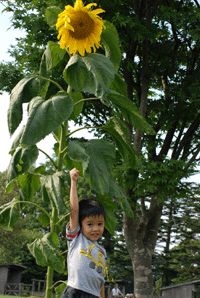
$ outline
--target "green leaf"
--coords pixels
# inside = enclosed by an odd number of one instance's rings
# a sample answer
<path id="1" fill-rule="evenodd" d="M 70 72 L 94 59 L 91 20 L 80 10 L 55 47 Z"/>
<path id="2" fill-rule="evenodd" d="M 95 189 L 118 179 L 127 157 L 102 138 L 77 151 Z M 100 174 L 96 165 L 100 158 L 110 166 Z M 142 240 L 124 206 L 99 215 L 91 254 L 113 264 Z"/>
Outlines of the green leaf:
<path id="1" fill-rule="evenodd" d="M 58 281 L 62 284 L 59 284 L 59 285 L 55 287 L 55 291 L 56 297 L 54 298 L 60 298 L 61 297 L 64 290 L 67 286 L 67 282 L 65 281 Z"/>
<path id="2" fill-rule="evenodd" d="M 88 169 L 90 176 L 90 180 L 92 188 L 98 193 L 102 195 L 106 195 L 110 194 L 110 182 L 113 163 L 115 159 L 115 150 L 114 145 L 104 140 L 91 140 L 85 144 L 87 154 L 90 158 L 89 160 Z"/>
<path id="3" fill-rule="evenodd" d="M 90 73 L 81 57 L 78 55 L 73 55 L 69 60 L 63 72 L 63 75 L 65 80 L 70 86 L 70 87 L 76 91 L 85 91 L 90 93 L 94 93 L 94 88 L 95 84 L 94 79 L 91 73 Z"/>
<path id="4" fill-rule="evenodd" d="M 105 213 L 105 226 L 108 231 L 112 236 L 116 230 L 117 220 L 115 212 L 117 208 L 117 206 L 116 202 L 112 201 L 114 200 L 109 198 L 111 197 L 104 196 L 102 197 L 100 197 L 99 200 L 103 207 L 104 207 Z"/>
<path id="5" fill-rule="evenodd" d="M 23 199 L 26 200 L 31 200 L 34 196 L 36 192 L 40 189 L 41 183 L 40 185 L 40 180 L 39 176 L 31 173 L 25 173 L 25 174 L 18 176 L 17 182 L 18 180 L 18 186 L 19 186 L 21 191 L 23 195 Z"/>
<path id="6" fill-rule="evenodd" d="M 118 205 L 130 216 L 132 215 L 132 211 L 127 198 L 121 187 L 117 184 L 115 179 L 112 174 L 115 160 L 115 149 L 114 145 L 109 142 L 105 140 L 101 139 L 102 140 L 91 140 L 86 143 L 85 144 L 86 151 L 89 157 L 89 163 L 87 171 L 89 175 L 91 187 L 97 194 L 101 201 L 105 209 L 108 209 L 110 213 L 114 212 L 114 207 L 110 208 L 109 206 L 112 206 L 113 198 L 115 198 Z M 113 214 L 112 219 L 113 223 L 108 227 L 112 231 L 114 224 L 115 226 L 115 221 L 113 221 Z"/>
<path id="7" fill-rule="evenodd" d="M 81 92 L 70 91 L 69 94 L 69 96 L 72 98 L 73 102 L 73 107 L 74 105 L 73 111 L 70 117 L 70 120 L 74 120 L 79 116 L 82 111 L 84 103 L 85 102 L 79 100 L 83 99 L 83 97 Z"/>
<path id="8" fill-rule="evenodd" d="M 101 54 L 91 54 L 82 58 L 82 59 L 85 64 L 87 68 L 92 74 L 94 78 L 95 84 L 95 90 L 94 94 L 97 96 L 101 96 L 108 90 L 110 85 L 113 80 L 115 75 L 115 71 L 114 66 L 110 60 L 108 58 Z"/>
<path id="9" fill-rule="evenodd" d="M 124 116 L 127 114 L 130 118 L 131 121 L 136 129 L 143 131 L 149 134 L 154 134 L 154 131 L 152 127 L 147 122 L 145 119 L 138 110 L 136 106 L 125 96 L 119 93 L 114 91 L 111 91 L 106 94 L 106 97 L 111 103 L 122 111 Z"/>
<path id="10" fill-rule="evenodd" d="M 28 247 L 32 255 L 35 257 L 37 264 L 44 267 L 49 266 L 57 272 L 62 273 L 64 272 L 65 266 L 65 258 L 61 255 L 60 255 L 58 251 L 58 247 L 57 242 L 55 246 L 55 234 L 51 236 L 49 232 L 48 234 L 44 235 L 42 239 L 36 239 L 35 241 L 28 245 Z"/>
<path id="11" fill-rule="evenodd" d="M 47 79 L 50 78 L 52 75 L 52 70 L 47 69 L 46 54 L 46 50 L 45 50 L 42 56 L 40 64 L 39 73 L 39 89 L 38 96 L 42 96 L 40 97 L 46 98 L 47 93 L 50 85 L 50 81 Z"/>
<path id="12" fill-rule="evenodd" d="M 51 27 L 55 26 L 56 22 L 57 22 L 58 14 L 62 11 L 61 8 L 60 8 L 57 6 L 51 6 L 47 8 L 45 14 L 45 18 L 49 26 Z"/>
<path id="13" fill-rule="evenodd" d="M 43 227 L 45 228 L 49 226 L 50 222 L 49 217 L 44 213 L 43 213 L 39 215 L 37 219 L 42 226 Z"/>
<path id="14" fill-rule="evenodd" d="M 77 168 L 80 172 L 83 176 L 88 166 L 89 161 L 89 157 L 86 152 L 85 148 L 81 145 L 81 142 L 75 141 L 71 141 L 69 142 L 68 151 L 69 157 L 75 162 L 73 166 Z"/>
<path id="15" fill-rule="evenodd" d="M 29 250 L 33 256 L 36 260 L 36 262 L 39 266 L 46 267 L 48 265 L 44 254 L 43 244 L 42 244 L 40 239 L 35 239 L 32 243 L 27 245 Z"/>
<path id="16" fill-rule="evenodd" d="M 17 135 L 15 137 L 12 143 L 12 145 L 9 152 L 12 156 L 13 154 L 17 148 L 18 147 L 22 146 L 20 144 L 22 135 L 24 130 L 24 125 L 19 131 Z"/>
<path id="17" fill-rule="evenodd" d="M 122 157 L 124 161 L 124 164 L 125 168 L 135 168 L 136 166 L 136 155 L 133 146 L 134 145 L 130 143 L 130 139 L 128 130 L 124 123 L 118 118 L 117 117 L 113 117 L 101 128 L 110 134 L 116 144 L 119 151 L 119 153 Z"/>
<path id="18" fill-rule="evenodd" d="M 54 41 L 49 41 L 46 48 L 45 53 L 46 59 L 46 63 L 47 69 L 48 71 L 52 69 L 60 63 L 63 59 L 66 54 L 66 50 L 61 49 L 58 43 L 52 42 Z"/>
<path id="19" fill-rule="evenodd" d="M 13 179 L 17 176 L 22 174 L 27 171 L 28 171 L 32 164 L 37 160 L 38 154 L 38 150 L 36 146 L 30 146 L 25 148 L 19 147 L 17 148 L 12 157 L 9 165 L 7 175 L 8 175 L 8 179 L 9 181 Z"/>
<path id="20" fill-rule="evenodd" d="M 18 203 L 18 199 L 14 198 L 13 200 L 1 206 L 0 207 L 0 226 L 4 226 L 7 230 L 12 230 L 12 228 L 18 219 L 19 217 L 19 213 L 16 207 L 17 203 Z"/>
<path id="21" fill-rule="evenodd" d="M 18 83 L 13 89 L 11 93 L 10 99 L 10 103 L 8 111 L 8 126 L 10 134 L 13 134 L 16 129 L 19 125 L 22 120 L 23 114 L 22 104 L 25 103 L 29 102 L 32 98 L 36 96 L 38 91 L 39 83 L 35 78 L 35 76 L 30 76 L 25 78 L 24 78 L 20 81 Z"/>
<path id="22" fill-rule="evenodd" d="M 63 121 L 67 121 L 72 113 L 73 107 L 72 101 L 68 94 L 64 92 L 58 92 L 55 96 L 45 101 L 41 97 L 37 97 L 32 100 L 29 109 L 30 114 L 21 139 L 22 144 L 30 145 L 35 144 L 45 137 L 50 133 L 56 129 L 61 125 Z"/>
<path id="23" fill-rule="evenodd" d="M 101 54 L 90 54 L 84 57 L 77 55 L 72 56 L 68 62 L 64 71 L 64 77 L 66 81 L 74 90 L 79 91 L 87 92 L 95 95 L 100 96 L 106 92 L 109 88 L 109 86 L 113 80 L 115 75 L 115 71 L 114 67 L 112 63 L 108 58 Z"/>
<path id="24" fill-rule="evenodd" d="M 104 24 L 105 24 L 105 28 L 102 33 L 101 37 L 102 43 L 105 49 L 106 56 L 111 60 L 114 65 L 116 70 L 118 70 L 120 65 L 121 59 L 121 54 L 119 38 L 118 33 L 114 25 L 111 23 L 107 21 L 105 21 Z"/>
<path id="25" fill-rule="evenodd" d="M 63 200 L 61 188 L 61 178 L 62 174 L 61 172 L 57 172 L 52 175 L 42 176 L 41 178 L 41 182 L 42 184 L 45 188 L 48 195 L 48 197 L 52 203 L 56 208 L 58 215 L 63 213 L 65 210 L 64 200 Z"/>
<path id="26" fill-rule="evenodd" d="M 47 239 L 51 242 L 49 243 L 53 243 L 52 244 L 55 248 L 59 248 L 59 238 L 57 234 L 53 232 L 47 234 Z"/>
<path id="27" fill-rule="evenodd" d="M 128 98 L 127 86 L 126 82 L 125 82 L 123 77 L 118 73 L 115 76 L 115 77 L 110 86 L 110 89 L 123 95 Z"/>

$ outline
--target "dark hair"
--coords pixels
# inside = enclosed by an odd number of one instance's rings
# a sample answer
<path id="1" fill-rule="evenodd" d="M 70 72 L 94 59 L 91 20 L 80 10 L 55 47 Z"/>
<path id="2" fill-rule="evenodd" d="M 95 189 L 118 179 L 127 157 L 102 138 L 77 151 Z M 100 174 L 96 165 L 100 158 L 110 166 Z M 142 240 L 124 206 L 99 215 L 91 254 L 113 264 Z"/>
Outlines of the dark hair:
<path id="1" fill-rule="evenodd" d="M 81 225 L 82 220 L 86 217 L 91 216 L 102 215 L 105 219 L 105 212 L 103 208 L 99 203 L 98 201 L 89 199 L 84 199 L 79 202 L 79 224 Z"/>

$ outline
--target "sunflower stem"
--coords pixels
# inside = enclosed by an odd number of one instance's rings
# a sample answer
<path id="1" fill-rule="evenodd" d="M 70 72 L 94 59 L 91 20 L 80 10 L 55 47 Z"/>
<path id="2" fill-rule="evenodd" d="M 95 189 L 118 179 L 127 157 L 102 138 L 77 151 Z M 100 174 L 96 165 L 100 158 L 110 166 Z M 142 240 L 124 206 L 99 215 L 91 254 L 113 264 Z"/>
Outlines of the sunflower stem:
<path id="1" fill-rule="evenodd" d="M 67 138 L 71 136 L 73 134 L 81 130 L 86 129 L 91 129 L 89 128 L 94 129 L 98 129 L 98 127 L 94 126 L 83 126 L 85 127 L 81 127 L 77 129 L 75 129 L 75 130 L 71 132 L 66 135 Z"/>
<path id="2" fill-rule="evenodd" d="M 37 149 L 44 154 L 51 162 L 53 165 L 56 170 L 57 168 L 56 163 L 54 161 L 46 152 L 39 148 Z"/>
<path id="3" fill-rule="evenodd" d="M 48 78 L 38 75 L 37 77 L 41 79 L 43 79 L 52 83 L 56 86 L 57 86 L 60 91 L 65 91 L 61 85 L 55 81 L 49 78 Z"/>
<path id="4" fill-rule="evenodd" d="M 92 98 L 88 98 L 82 99 L 78 101 L 74 104 L 74 106 L 80 103 L 80 102 L 84 102 L 94 100 L 99 100 L 99 98 L 95 97 L 90 97 Z"/>

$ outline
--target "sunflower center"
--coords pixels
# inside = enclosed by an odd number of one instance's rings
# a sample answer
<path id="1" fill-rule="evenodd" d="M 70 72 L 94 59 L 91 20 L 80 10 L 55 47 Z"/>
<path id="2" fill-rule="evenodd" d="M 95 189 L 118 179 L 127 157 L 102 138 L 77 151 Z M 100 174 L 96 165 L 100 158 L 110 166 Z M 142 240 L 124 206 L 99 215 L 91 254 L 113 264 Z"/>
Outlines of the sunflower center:
<path id="1" fill-rule="evenodd" d="M 70 35 L 75 38 L 78 39 L 83 39 L 89 36 L 93 30 L 94 26 L 94 22 L 86 12 L 81 11 L 77 11 L 70 19 L 71 21 L 70 23 L 74 29 L 74 33 L 73 31 L 70 31 Z"/>

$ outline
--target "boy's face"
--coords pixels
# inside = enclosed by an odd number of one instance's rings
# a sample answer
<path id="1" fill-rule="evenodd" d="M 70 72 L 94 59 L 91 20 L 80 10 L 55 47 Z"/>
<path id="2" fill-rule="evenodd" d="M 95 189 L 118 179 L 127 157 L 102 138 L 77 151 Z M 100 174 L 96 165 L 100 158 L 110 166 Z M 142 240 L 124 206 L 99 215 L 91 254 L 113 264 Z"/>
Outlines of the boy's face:
<path id="1" fill-rule="evenodd" d="M 102 236 L 104 229 L 104 224 L 105 226 L 104 220 L 104 216 L 102 215 L 94 215 L 96 216 L 91 216 L 85 217 L 82 221 L 82 232 L 85 236 L 87 238 L 92 241 L 96 241 Z"/>

